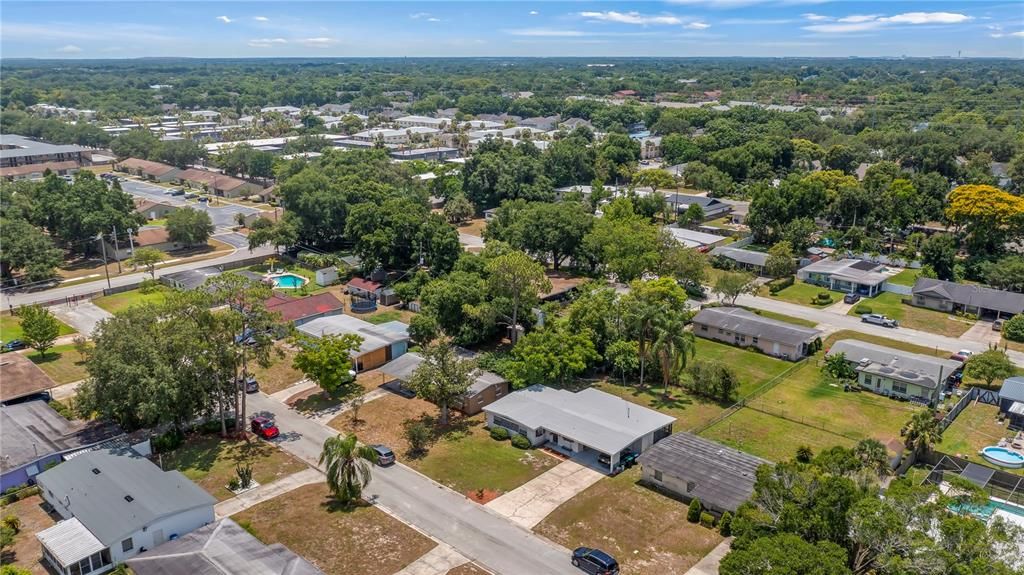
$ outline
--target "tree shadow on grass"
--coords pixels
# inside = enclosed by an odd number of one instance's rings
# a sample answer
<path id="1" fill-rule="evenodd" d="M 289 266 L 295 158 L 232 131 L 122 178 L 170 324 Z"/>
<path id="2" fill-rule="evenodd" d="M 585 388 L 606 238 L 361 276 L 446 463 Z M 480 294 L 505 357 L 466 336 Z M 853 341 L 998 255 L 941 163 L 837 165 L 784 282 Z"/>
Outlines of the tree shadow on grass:
<path id="1" fill-rule="evenodd" d="M 449 421 L 447 425 L 440 424 L 438 415 L 424 414 L 419 417 L 405 420 L 402 424 L 404 429 L 407 430 L 416 424 L 422 424 L 428 431 L 427 439 L 422 450 L 416 451 L 409 450 L 405 455 L 412 459 L 421 459 L 429 453 L 431 447 L 441 441 L 459 441 L 467 437 L 476 429 L 481 427 L 486 423 L 481 419 L 473 419 L 454 412 L 449 415 Z"/>
<path id="2" fill-rule="evenodd" d="M 372 507 L 373 504 L 363 499 L 359 499 L 348 503 L 343 503 L 332 497 L 328 497 L 320 503 L 320 507 L 330 513 L 340 512 L 341 513 L 351 513 L 363 508 Z"/>

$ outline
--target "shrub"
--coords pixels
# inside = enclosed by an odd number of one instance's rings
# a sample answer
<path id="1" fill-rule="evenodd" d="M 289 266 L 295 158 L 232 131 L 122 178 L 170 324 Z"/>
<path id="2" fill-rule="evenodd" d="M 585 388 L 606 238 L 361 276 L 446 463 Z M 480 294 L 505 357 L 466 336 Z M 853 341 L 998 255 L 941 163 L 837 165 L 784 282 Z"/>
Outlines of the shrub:
<path id="1" fill-rule="evenodd" d="M 795 458 L 798 462 L 803 463 L 809 463 L 813 458 L 813 451 L 809 446 L 803 445 L 797 448 Z"/>
<path id="2" fill-rule="evenodd" d="M 32 572 L 28 569 L 10 564 L 4 564 L 0 569 L 0 575 L 32 575 Z"/>
<path id="3" fill-rule="evenodd" d="M 75 419 L 74 415 L 70 407 L 58 400 L 52 399 L 48 402 L 49 407 L 50 407 L 59 414 L 66 419 L 71 420 Z"/>
<path id="4" fill-rule="evenodd" d="M 1004 322 L 1002 329 L 1003 336 L 1008 340 L 1018 342 L 1024 342 L 1024 314 L 1019 314 Z"/>
<path id="5" fill-rule="evenodd" d="M 516 434 L 511 437 L 511 444 L 515 447 L 521 449 L 529 449 L 532 445 L 528 438 L 520 434 Z"/>
<path id="6" fill-rule="evenodd" d="M 154 292 L 158 290 L 162 287 L 159 281 L 151 278 L 148 278 L 141 281 L 138 288 L 140 293 L 145 294 L 149 294 Z"/>
<path id="7" fill-rule="evenodd" d="M 767 283 L 770 294 L 776 294 L 780 291 L 795 284 L 795 276 L 790 275 L 785 277 L 773 280 Z"/>
<path id="8" fill-rule="evenodd" d="M 240 481 L 237 477 L 232 477 L 229 481 L 227 488 L 231 491 L 237 491 L 241 488 Z"/>
<path id="9" fill-rule="evenodd" d="M 719 522 L 719 532 L 723 537 L 727 537 L 731 536 L 731 529 L 732 515 L 730 512 L 726 511 L 722 516 Z"/>
<path id="10" fill-rule="evenodd" d="M 184 436 L 177 430 L 171 430 L 163 434 L 153 437 L 151 442 L 154 453 L 166 453 L 174 450 L 181 446 L 184 440 Z"/>
<path id="11" fill-rule="evenodd" d="M 21 531 L 22 524 L 20 519 L 16 516 L 14 514 L 5 516 L 2 520 L 2 526 L 11 530 L 15 533 L 17 533 Z"/>
<path id="12" fill-rule="evenodd" d="M 700 515 L 699 521 L 702 526 L 710 529 L 715 526 L 715 519 L 713 515 L 703 511 Z"/>
<path id="13" fill-rule="evenodd" d="M 490 434 L 491 438 L 500 441 L 502 441 L 510 439 L 510 434 L 508 430 L 502 427 L 498 426 L 494 426 L 490 428 Z"/>
<path id="14" fill-rule="evenodd" d="M 253 479 L 253 470 L 251 464 L 247 463 L 244 465 L 240 463 L 236 465 L 236 472 L 238 483 L 240 488 L 248 488 L 252 485 Z"/>
<path id="15" fill-rule="evenodd" d="M 687 516 L 687 520 L 691 523 L 695 523 L 699 522 L 702 511 L 702 506 L 700 500 L 695 497 L 691 502 L 688 509 Z"/>
<path id="16" fill-rule="evenodd" d="M 409 444 L 409 450 L 412 455 L 422 454 L 425 450 L 430 437 L 430 431 L 424 423 L 418 421 L 406 427 L 405 432 L 405 437 Z"/>
<path id="17" fill-rule="evenodd" d="M 868 314 L 873 313 L 873 309 L 868 305 L 862 304 L 858 304 L 854 309 L 855 314 Z"/>

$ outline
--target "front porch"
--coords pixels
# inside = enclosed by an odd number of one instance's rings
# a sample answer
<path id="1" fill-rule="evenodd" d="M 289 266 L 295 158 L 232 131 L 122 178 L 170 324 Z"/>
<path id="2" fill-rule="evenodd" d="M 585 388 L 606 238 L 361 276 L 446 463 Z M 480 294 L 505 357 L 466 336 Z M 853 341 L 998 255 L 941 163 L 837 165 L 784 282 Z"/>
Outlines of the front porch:
<path id="1" fill-rule="evenodd" d="M 53 526 L 36 534 L 37 538 L 42 546 L 42 553 L 45 563 L 56 572 L 62 575 L 89 575 L 107 572 L 114 567 L 111 557 L 110 549 L 104 545 L 75 517 L 60 522 Z"/>

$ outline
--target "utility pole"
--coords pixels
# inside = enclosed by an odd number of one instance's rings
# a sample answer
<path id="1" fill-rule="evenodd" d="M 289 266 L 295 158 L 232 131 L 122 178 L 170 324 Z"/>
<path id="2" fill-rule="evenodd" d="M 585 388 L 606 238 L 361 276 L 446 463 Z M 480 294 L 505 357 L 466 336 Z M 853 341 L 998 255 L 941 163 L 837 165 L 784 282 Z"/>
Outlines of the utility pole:
<path id="1" fill-rule="evenodd" d="M 109 272 L 107 264 L 107 260 L 105 248 L 105 242 L 103 241 L 102 234 L 98 234 L 97 238 L 101 244 L 103 261 L 104 265 L 104 270 L 108 286 L 108 289 L 111 289 L 111 285 L 110 281 Z"/>
<path id="2" fill-rule="evenodd" d="M 128 232 L 128 237 L 130 245 L 130 252 L 133 257 L 134 255 L 134 247 L 133 236 L 134 230 L 129 229 Z"/>
<path id="3" fill-rule="evenodd" d="M 118 256 L 119 248 L 117 239 L 117 235 L 116 224 L 112 225 L 112 235 L 115 247 L 115 252 L 114 257 L 117 262 L 118 270 L 118 274 L 122 273 L 120 258 Z"/>

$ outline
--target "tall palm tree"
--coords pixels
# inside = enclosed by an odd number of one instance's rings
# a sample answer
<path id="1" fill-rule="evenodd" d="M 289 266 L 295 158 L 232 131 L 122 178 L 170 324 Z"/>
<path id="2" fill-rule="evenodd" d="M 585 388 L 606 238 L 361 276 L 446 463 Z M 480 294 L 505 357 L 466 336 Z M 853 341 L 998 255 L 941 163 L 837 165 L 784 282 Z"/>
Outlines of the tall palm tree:
<path id="1" fill-rule="evenodd" d="M 690 332 L 685 330 L 687 318 L 685 313 L 671 312 L 664 314 L 657 318 L 653 326 L 655 335 L 651 348 L 660 365 L 663 381 L 663 393 L 667 397 L 669 393 L 669 387 L 678 377 L 686 367 L 689 358 L 695 356 L 695 336 Z"/>
<path id="2" fill-rule="evenodd" d="M 916 413 L 901 431 L 906 446 L 911 449 L 914 454 L 919 456 L 928 452 L 934 444 L 941 443 L 942 431 L 939 420 L 935 416 L 934 411 L 926 409 Z"/>
<path id="3" fill-rule="evenodd" d="M 870 438 L 859 441 L 854 449 L 854 453 L 857 458 L 867 470 L 873 471 L 879 478 L 883 478 L 891 473 L 888 450 L 885 445 L 876 439 Z"/>
<path id="4" fill-rule="evenodd" d="M 358 444 L 355 434 L 344 437 L 340 435 L 326 439 L 318 462 L 326 467 L 327 484 L 332 494 L 341 504 L 348 506 L 361 497 L 363 488 L 368 484 L 371 478 L 371 461 L 375 459 L 375 451 L 369 447 Z"/>

